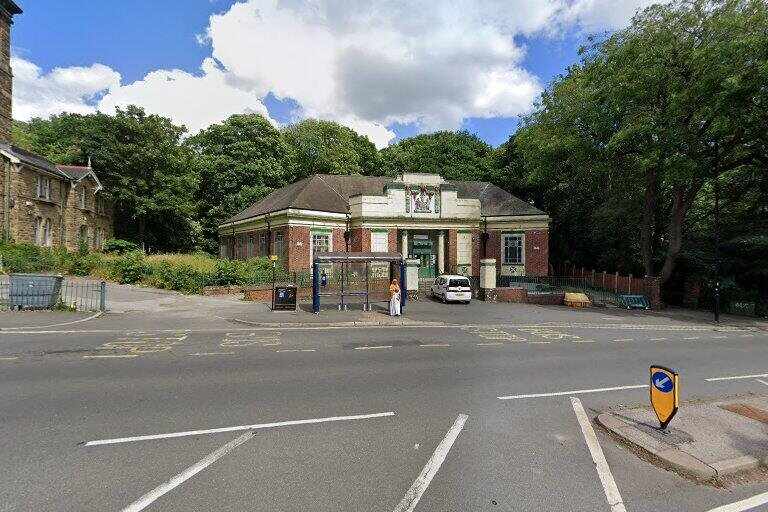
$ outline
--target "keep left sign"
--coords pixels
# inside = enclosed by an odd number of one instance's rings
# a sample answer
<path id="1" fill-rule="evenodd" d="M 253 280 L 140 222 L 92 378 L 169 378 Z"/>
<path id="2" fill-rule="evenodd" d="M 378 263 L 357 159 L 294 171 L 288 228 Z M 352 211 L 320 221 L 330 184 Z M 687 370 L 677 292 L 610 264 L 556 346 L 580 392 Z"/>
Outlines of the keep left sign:
<path id="1" fill-rule="evenodd" d="M 650 398 L 651 404 L 660 423 L 660 428 L 665 429 L 677 412 L 679 404 L 679 374 L 674 370 L 658 365 L 654 365 L 650 367 Z"/>

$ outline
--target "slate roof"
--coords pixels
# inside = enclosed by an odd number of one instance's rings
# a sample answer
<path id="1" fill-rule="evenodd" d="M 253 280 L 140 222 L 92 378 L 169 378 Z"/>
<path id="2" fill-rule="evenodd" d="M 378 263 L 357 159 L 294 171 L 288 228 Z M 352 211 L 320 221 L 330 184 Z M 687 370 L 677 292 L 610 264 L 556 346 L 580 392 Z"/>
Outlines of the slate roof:
<path id="1" fill-rule="evenodd" d="M 65 179 L 71 179 L 59 170 L 55 164 L 41 156 L 5 142 L 0 142 L 0 151 L 5 153 L 27 165 L 45 171 L 49 173 Z"/>
<path id="2" fill-rule="evenodd" d="M 81 166 L 57 165 L 56 168 L 73 180 L 77 181 L 92 171 L 91 167 Z"/>
<path id="3" fill-rule="evenodd" d="M 350 197 L 357 195 L 385 195 L 384 189 L 387 184 L 393 182 L 393 178 L 356 175 L 338 175 L 316 174 L 277 190 L 224 222 L 226 224 L 290 208 L 337 213 L 346 213 Z M 449 181 L 448 183 L 456 187 L 458 198 L 479 198 L 481 205 L 481 216 L 509 216 L 546 215 L 544 212 L 498 187 L 487 182 L 469 181 Z"/>

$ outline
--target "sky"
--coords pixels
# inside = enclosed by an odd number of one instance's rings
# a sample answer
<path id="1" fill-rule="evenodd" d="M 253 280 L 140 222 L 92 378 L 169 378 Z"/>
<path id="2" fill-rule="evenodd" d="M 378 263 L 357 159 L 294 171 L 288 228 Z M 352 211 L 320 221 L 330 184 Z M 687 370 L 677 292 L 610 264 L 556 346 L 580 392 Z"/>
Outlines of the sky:
<path id="1" fill-rule="evenodd" d="M 636 10 L 647 6 L 652 0 L 378 0 L 367 2 L 348 0 L 113 0 L 16 0 L 25 12 L 16 17 L 12 34 L 12 66 L 14 74 L 14 119 L 25 120 L 66 112 L 113 112 L 115 108 L 134 103 L 186 126 L 191 135 L 236 113 L 261 113 L 279 127 L 309 117 L 335 120 L 369 137 L 380 148 L 406 137 L 438 130 L 468 130 L 495 147 L 508 139 L 549 82 L 578 59 L 578 49 L 589 34 L 606 33 L 626 26 Z"/>

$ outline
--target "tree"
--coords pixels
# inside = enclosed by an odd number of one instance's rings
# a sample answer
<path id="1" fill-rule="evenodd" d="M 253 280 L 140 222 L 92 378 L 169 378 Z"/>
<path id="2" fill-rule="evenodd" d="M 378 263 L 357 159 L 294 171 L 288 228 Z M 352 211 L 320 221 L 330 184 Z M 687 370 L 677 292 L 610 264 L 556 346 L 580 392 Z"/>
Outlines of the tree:
<path id="1" fill-rule="evenodd" d="M 99 113 L 86 115 L 74 114 L 62 114 L 46 120 L 34 119 L 27 124 L 29 137 L 21 142 L 31 145 L 30 149 L 43 155 L 56 163 L 83 165 L 90 159 L 95 170 L 114 206 L 115 237 L 136 240 L 152 250 L 186 250 L 192 248 L 192 230 L 193 196 L 197 181 L 190 167 L 189 155 L 180 144 L 185 128 L 173 124 L 169 118 L 147 114 L 140 107 L 130 106 L 125 109 L 118 109 L 114 115 Z"/>
<path id="2" fill-rule="evenodd" d="M 381 171 L 381 157 L 374 144 L 365 136 L 358 134 L 354 130 L 331 121 L 308 119 L 286 127 L 282 132 L 285 141 L 289 149 L 289 166 L 292 174 L 291 181 L 299 180 L 314 174 L 334 174 L 347 175 L 351 174 L 378 175 Z"/>
<path id="3" fill-rule="evenodd" d="M 384 148 L 381 152 L 384 163 L 384 170 L 387 175 L 393 176 L 403 172 L 415 172 L 439 174 L 447 179 L 458 180 L 482 180 L 491 173 L 492 148 L 476 136 L 467 132 L 440 131 L 404 139 L 393 145 Z"/>
<path id="4" fill-rule="evenodd" d="M 606 218 L 611 226 L 633 226 L 632 245 L 641 256 L 642 269 L 649 275 L 659 274 L 663 282 L 669 282 L 690 233 L 689 215 L 701 194 L 717 179 L 752 168 L 765 168 L 768 115 L 768 44 L 764 28 L 768 22 L 768 6 L 760 0 L 683 0 L 664 5 L 654 5 L 636 15 L 630 26 L 583 50 L 583 60 L 550 86 L 514 141 L 533 182 L 573 186 L 570 197 L 597 209 L 612 202 L 616 210 Z M 556 199 L 569 201 L 562 194 Z M 594 224 L 591 234 L 600 226 Z"/>
<path id="5" fill-rule="evenodd" d="M 227 218 L 267 195 L 271 191 L 293 181 L 293 175 L 288 166 L 288 147 L 278 130 L 263 116 L 256 114 L 232 115 L 222 123 L 212 125 L 189 139 L 186 144 L 194 156 L 194 167 L 199 178 L 199 186 L 197 190 L 197 212 L 206 249 L 216 253 L 219 225 Z"/>

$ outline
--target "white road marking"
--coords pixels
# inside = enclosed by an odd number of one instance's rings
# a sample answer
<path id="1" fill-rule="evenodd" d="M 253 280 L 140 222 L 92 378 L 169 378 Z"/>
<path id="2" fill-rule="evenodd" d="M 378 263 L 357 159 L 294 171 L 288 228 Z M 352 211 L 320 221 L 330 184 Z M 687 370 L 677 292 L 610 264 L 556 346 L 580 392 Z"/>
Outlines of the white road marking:
<path id="1" fill-rule="evenodd" d="M 365 350 L 384 349 L 389 349 L 394 347 L 390 345 L 385 345 L 383 346 L 371 346 L 359 347 L 355 347 L 354 350 Z"/>
<path id="2" fill-rule="evenodd" d="M 495 346 L 504 345 L 504 343 L 500 342 L 487 342 L 483 343 L 478 343 L 475 345 L 480 346 Z"/>
<path id="3" fill-rule="evenodd" d="M 767 386 L 768 386 L 768 382 L 761 379 L 756 379 L 756 381 Z"/>
<path id="4" fill-rule="evenodd" d="M 668 338 L 661 337 L 659 338 L 649 338 L 649 341 L 664 341 L 668 339 Z"/>
<path id="5" fill-rule="evenodd" d="M 421 498 L 444 461 L 452 446 L 463 428 L 468 416 L 464 414 L 460 414 L 457 418 L 424 467 L 421 472 L 398 505 L 395 507 L 394 512 L 412 512 Z"/>
<path id="6" fill-rule="evenodd" d="M 255 432 L 247 432 L 212 452 L 198 462 L 178 474 L 146 494 L 122 510 L 122 512 L 138 512 L 146 508 L 158 499 L 218 460 L 232 450 L 246 442 L 255 436 Z"/>
<path id="7" fill-rule="evenodd" d="M 615 339 L 612 341 L 617 342 L 622 342 L 633 341 L 633 339 L 631 338 L 623 338 L 619 339 Z"/>
<path id="8" fill-rule="evenodd" d="M 317 350 L 315 349 L 278 349 L 280 350 L 275 350 L 276 353 L 285 352 L 313 352 Z"/>
<path id="9" fill-rule="evenodd" d="M 84 446 L 93 446 L 126 443 L 131 442 L 150 440 L 174 438 L 198 435 L 211 434 L 236 431 L 262 429 L 289 426 L 332 422 L 360 420 L 394 416 L 395 412 L 387 412 L 357 415 L 340 416 L 276 422 L 209 429 L 186 431 L 162 434 L 143 435 L 120 438 L 97 440 L 84 443 Z"/>
<path id="10" fill-rule="evenodd" d="M 44 325 L 40 326 L 32 326 L 16 327 L 4 328 L 0 329 L 1 331 L 5 332 L 9 330 L 30 329 L 37 329 L 61 326 L 75 324 L 85 322 L 99 317 L 103 315 L 103 312 L 100 311 L 88 317 L 82 319 L 60 323 Z M 12 332 L 7 332 L 10 334 Z"/>
<path id="11" fill-rule="evenodd" d="M 708 378 L 703 380 L 709 382 L 746 379 L 763 378 L 768 377 L 768 374 L 754 374 L 752 375 L 744 375 L 724 377 Z"/>
<path id="12" fill-rule="evenodd" d="M 139 357 L 139 354 L 118 354 L 114 355 L 87 355 L 82 358 L 88 359 L 92 359 L 115 358 L 130 358 Z"/>
<path id="13" fill-rule="evenodd" d="M 684 337 L 681 339 L 686 340 L 697 340 L 701 338 L 697 336 L 693 336 L 695 337 Z"/>
<path id="14" fill-rule="evenodd" d="M 530 341 L 529 344 L 549 344 L 552 342 L 546 341 Z"/>
<path id="15" fill-rule="evenodd" d="M 723 339 L 727 338 L 727 336 L 712 336 L 713 339 Z"/>
<path id="16" fill-rule="evenodd" d="M 0 360 L 5 361 L 9 361 L 16 360 L 19 358 L 17 357 L 0 357 Z"/>
<path id="17" fill-rule="evenodd" d="M 188 354 L 191 356 L 203 356 L 222 355 L 236 355 L 236 353 L 232 352 L 200 352 L 196 353 Z"/>
<path id="18" fill-rule="evenodd" d="M 450 344 L 420 344 L 419 347 L 424 348 L 441 348 L 450 347 Z"/>
<path id="19" fill-rule="evenodd" d="M 595 340 L 572 340 L 572 343 L 594 343 L 597 341 Z"/>
<path id="20" fill-rule="evenodd" d="M 571 396 L 572 405 L 592 458 L 596 466 L 597 472 L 605 493 L 606 499 L 610 507 L 612 512 L 627 512 L 619 491 L 593 428 L 579 399 Z"/>
<path id="21" fill-rule="evenodd" d="M 718 507 L 707 512 L 740 512 L 752 509 L 764 504 L 768 503 L 768 492 L 766 492 L 743 500 Z"/>
<path id="22" fill-rule="evenodd" d="M 631 389 L 647 388 L 649 385 L 629 385 L 627 386 L 622 386 L 601 388 L 577 390 L 559 392 L 531 394 L 515 395 L 502 396 L 496 397 L 501 400 L 510 400 L 528 398 L 550 397 L 559 396 L 604 392 Z"/>

